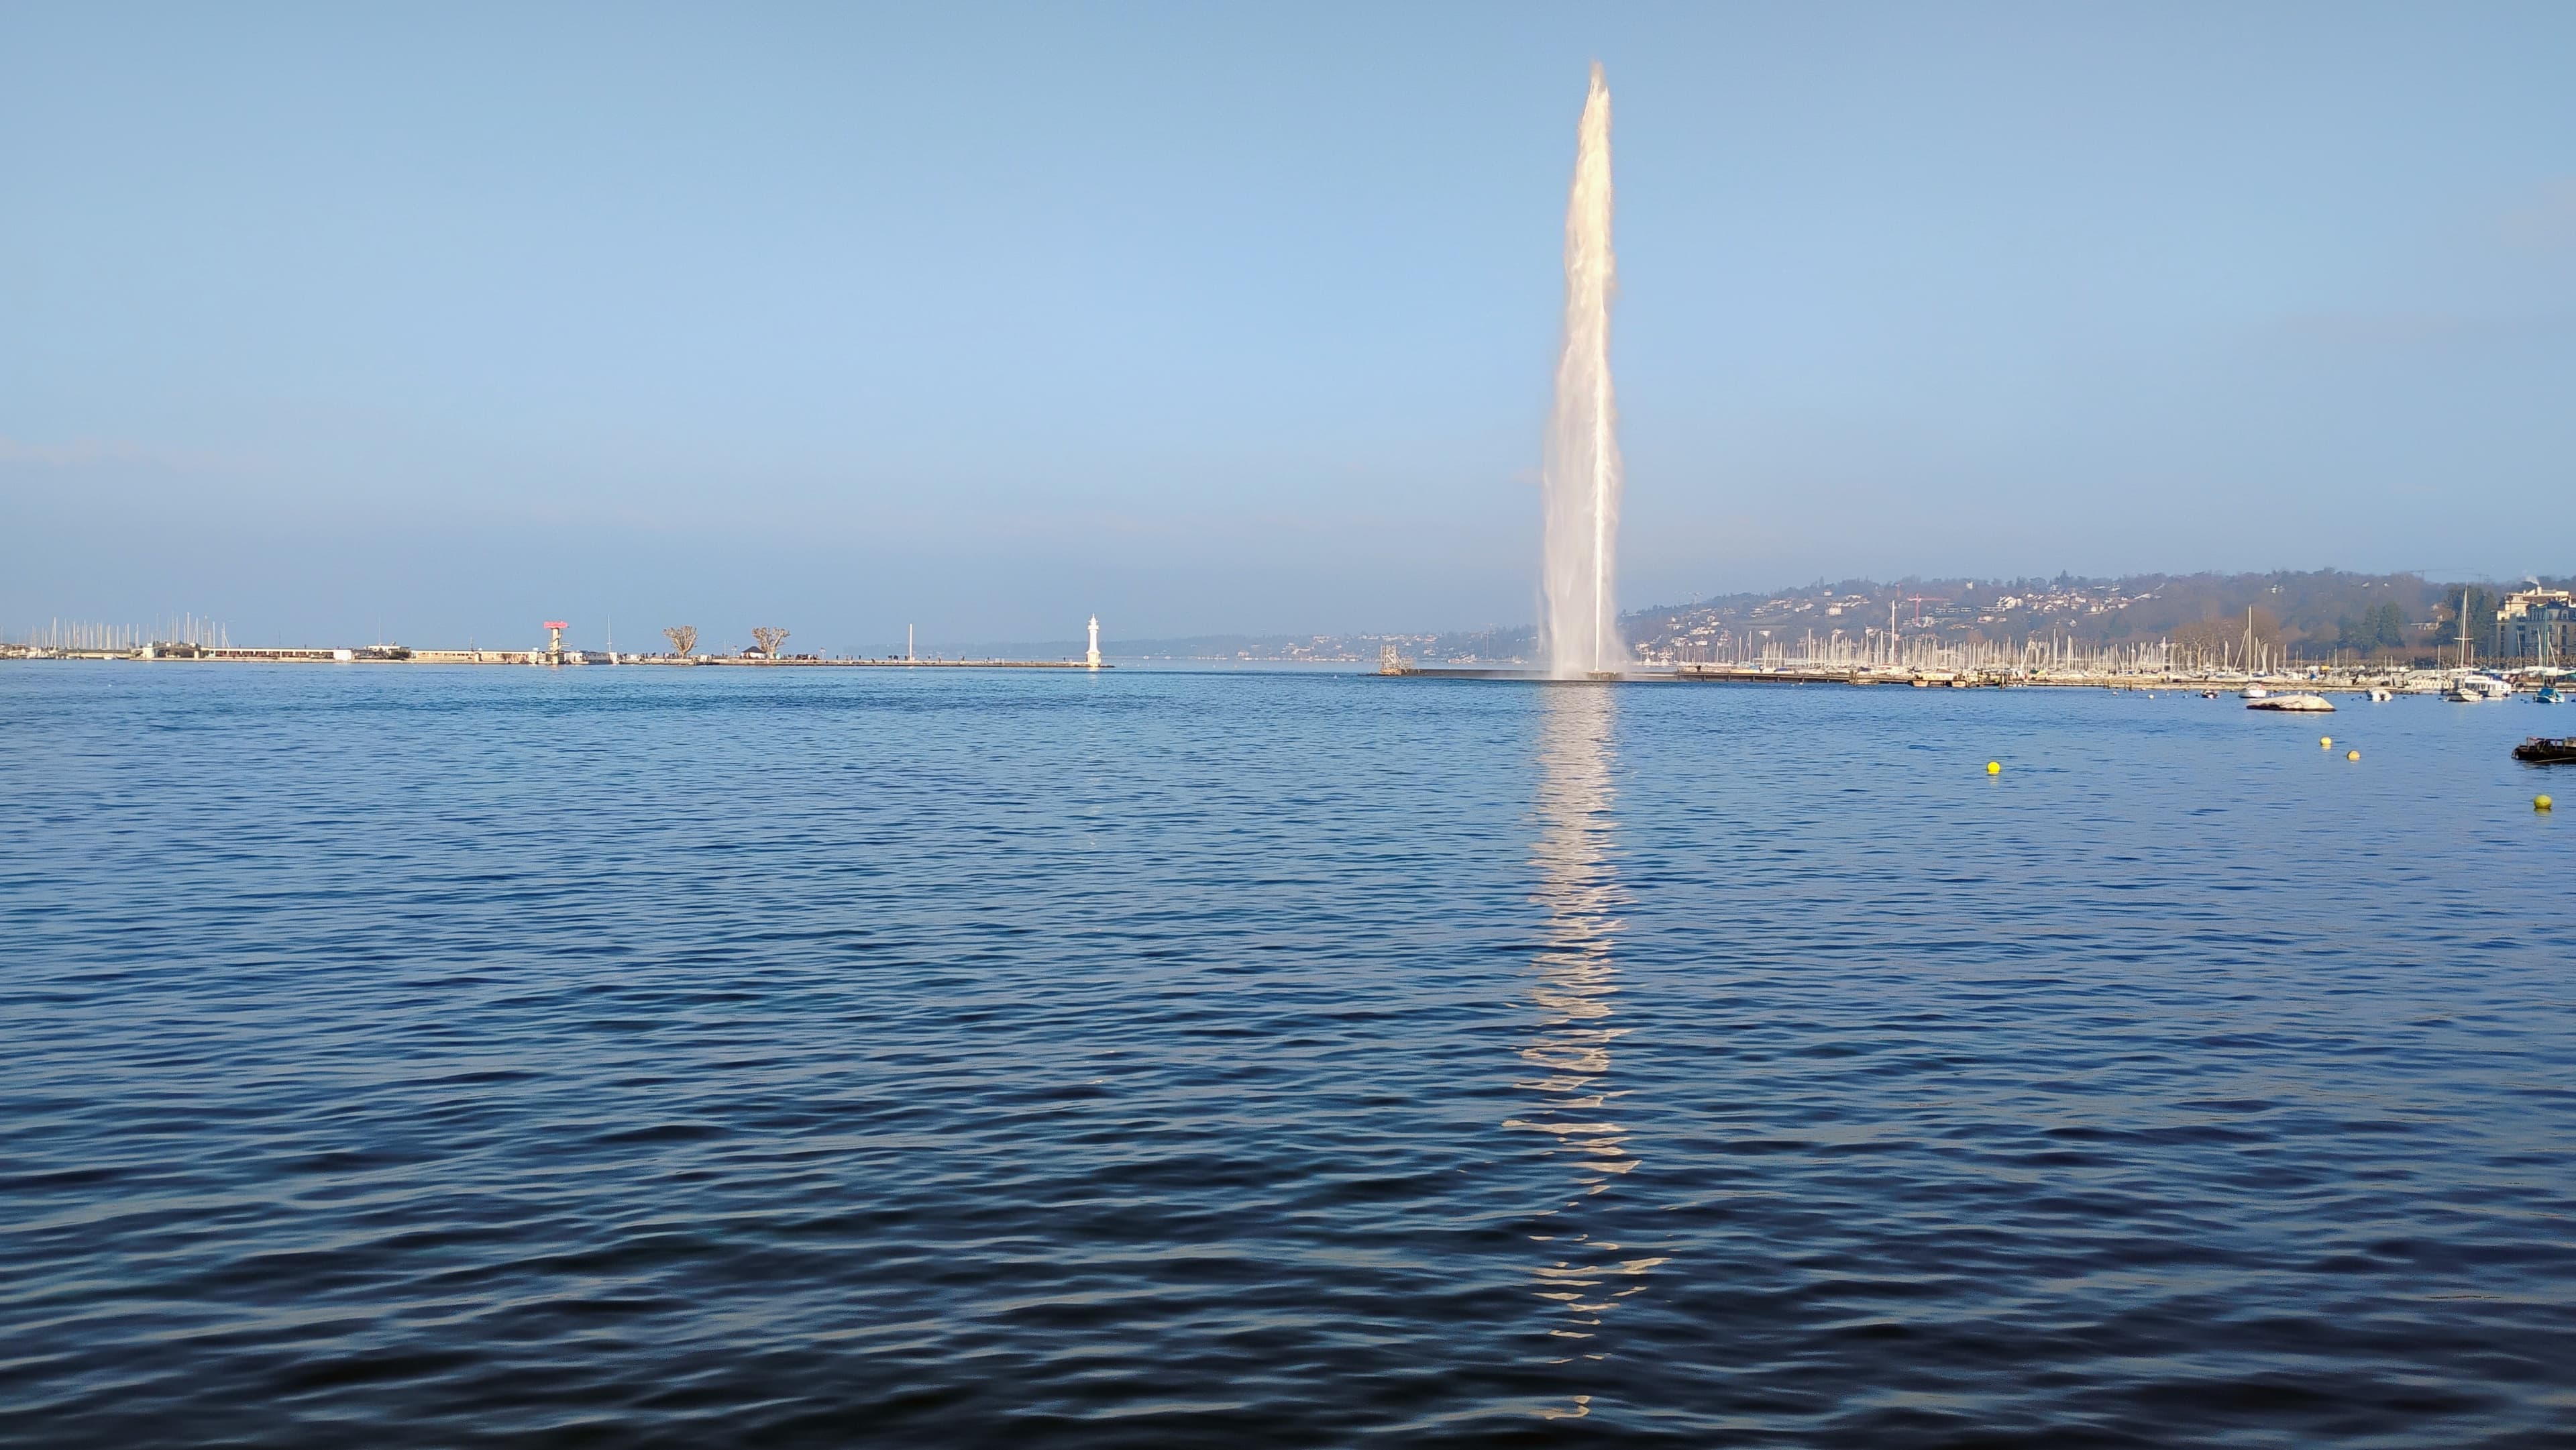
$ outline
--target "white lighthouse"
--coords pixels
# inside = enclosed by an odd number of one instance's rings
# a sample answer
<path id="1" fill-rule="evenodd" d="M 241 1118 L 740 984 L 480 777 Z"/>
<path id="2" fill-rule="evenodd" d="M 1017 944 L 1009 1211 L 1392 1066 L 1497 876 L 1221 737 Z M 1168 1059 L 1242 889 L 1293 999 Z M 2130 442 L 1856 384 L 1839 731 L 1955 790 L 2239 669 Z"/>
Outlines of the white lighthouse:
<path id="1" fill-rule="evenodd" d="M 1088 668 L 1095 670 L 1101 668 L 1102 661 L 1099 646 L 1099 621 L 1095 615 L 1089 619 L 1089 635 L 1086 662 Z"/>

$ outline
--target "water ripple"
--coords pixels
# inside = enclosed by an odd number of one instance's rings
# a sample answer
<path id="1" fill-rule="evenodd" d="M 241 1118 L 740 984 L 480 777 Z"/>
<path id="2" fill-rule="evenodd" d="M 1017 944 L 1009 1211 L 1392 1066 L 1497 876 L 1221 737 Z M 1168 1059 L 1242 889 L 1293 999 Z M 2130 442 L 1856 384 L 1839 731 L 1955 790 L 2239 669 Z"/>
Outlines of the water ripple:
<path id="1" fill-rule="evenodd" d="M 2576 1443 L 2576 1045 L 2565 844 L 2505 754 L 2521 709 L 2403 701 L 2337 716 L 2363 763 L 2225 702 L 2069 693 L 1534 687 L 1336 677 L 20 666 L 0 674 L 12 766 L 0 784 L 0 1444 L 1411 1443 L 2528 1445 Z"/>

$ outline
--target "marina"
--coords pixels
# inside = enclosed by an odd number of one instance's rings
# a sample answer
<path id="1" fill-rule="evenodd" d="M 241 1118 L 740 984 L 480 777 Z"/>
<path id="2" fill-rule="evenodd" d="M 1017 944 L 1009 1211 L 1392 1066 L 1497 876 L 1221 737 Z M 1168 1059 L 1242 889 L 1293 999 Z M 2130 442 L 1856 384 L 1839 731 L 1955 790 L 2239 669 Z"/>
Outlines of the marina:
<path id="1" fill-rule="evenodd" d="M 2252 677 L 2236 672 L 2065 670 L 2004 668 L 1969 671 L 1923 671 L 1900 667 L 1794 663 L 1785 665 L 1655 664 L 1584 673 L 1580 680 L 1625 683 L 1694 683 L 1784 686 L 1827 685 L 1957 689 L 2046 688 L 2150 692 L 2237 692 L 2257 707 L 2288 710 L 2332 708 L 2331 704 L 2295 705 L 2268 701 L 2276 691 L 2294 691 L 2283 699 L 2347 694 L 2382 703 L 2399 695 L 2436 696 L 2466 702 L 2527 698 L 2538 703 L 2558 703 L 2564 671 L 2544 668 L 2502 674 L 2425 670 L 2288 672 Z M 1557 678 L 1542 671 L 1511 667 L 1421 665 L 1390 658 L 1375 673 L 1385 677 L 1542 681 Z"/>

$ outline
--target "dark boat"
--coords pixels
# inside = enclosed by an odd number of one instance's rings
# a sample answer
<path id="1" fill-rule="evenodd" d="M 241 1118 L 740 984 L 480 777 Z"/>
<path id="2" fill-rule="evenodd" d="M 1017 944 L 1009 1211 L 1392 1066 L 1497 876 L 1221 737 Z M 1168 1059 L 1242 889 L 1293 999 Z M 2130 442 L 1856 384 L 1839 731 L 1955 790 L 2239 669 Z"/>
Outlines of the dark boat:
<path id="1" fill-rule="evenodd" d="M 2513 748 L 2513 757 L 2521 761 L 2540 764 L 2576 762 L 2576 737 L 2564 738 L 2533 737 Z"/>

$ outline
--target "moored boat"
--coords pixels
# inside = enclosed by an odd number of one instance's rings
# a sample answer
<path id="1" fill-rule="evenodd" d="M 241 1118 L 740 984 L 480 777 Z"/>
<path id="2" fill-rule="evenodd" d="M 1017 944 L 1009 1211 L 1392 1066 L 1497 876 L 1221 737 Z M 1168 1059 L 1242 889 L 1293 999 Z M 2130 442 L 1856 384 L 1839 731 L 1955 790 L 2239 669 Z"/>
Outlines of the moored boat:
<path id="1" fill-rule="evenodd" d="M 2576 737 L 2558 738 L 2532 737 L 2512 749 L 2512 754 L 2517 760 L 2537 764 L 2576 763 Z"/>

